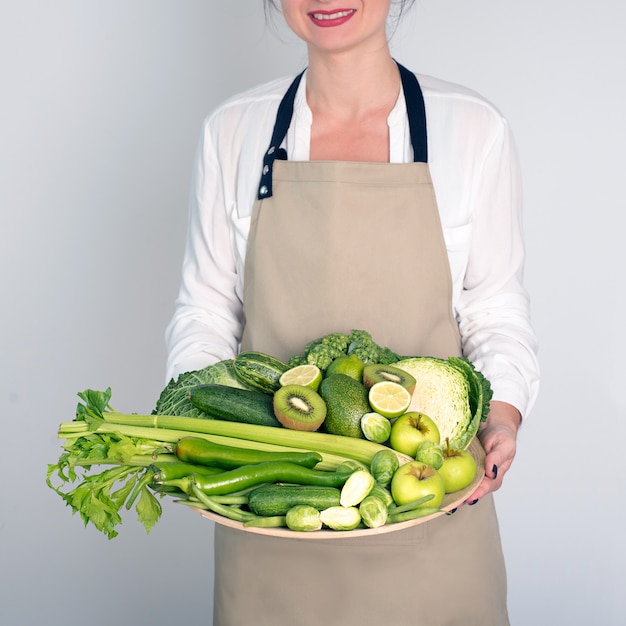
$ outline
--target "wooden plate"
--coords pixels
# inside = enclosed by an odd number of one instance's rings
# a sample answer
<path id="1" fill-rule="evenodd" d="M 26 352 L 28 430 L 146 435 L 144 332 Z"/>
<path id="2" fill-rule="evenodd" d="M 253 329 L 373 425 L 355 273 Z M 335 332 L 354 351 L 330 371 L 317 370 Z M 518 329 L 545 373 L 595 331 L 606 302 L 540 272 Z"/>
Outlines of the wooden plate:
<path id="1" fill-rule="evenodd" d="M 432 520 L 459 506 L 478 486 L 484 476 L 485 451 L 477 438 L 474 438 L 467 449 L 476 461 L 478 469 L 477 474 L 473 482 L 465 489 L 446 495 L 441 506 L 441 511 L 415 520 L 385 525 L 376 529 L 360 528 L 350 531 L 321 530 L 312 532 L 299 532 L 284 528 L 268 528 L 244 527 L 242 523 L 234 521 L 209 511 L 202 510 L 194 507 L 190 507 L 206 518 L 222 525 L 252 533 L 260 534 L 275 537 L 317 539 L 342 539 L 356 537 L 365 537 L 380 534 L 394 532 Z"/>

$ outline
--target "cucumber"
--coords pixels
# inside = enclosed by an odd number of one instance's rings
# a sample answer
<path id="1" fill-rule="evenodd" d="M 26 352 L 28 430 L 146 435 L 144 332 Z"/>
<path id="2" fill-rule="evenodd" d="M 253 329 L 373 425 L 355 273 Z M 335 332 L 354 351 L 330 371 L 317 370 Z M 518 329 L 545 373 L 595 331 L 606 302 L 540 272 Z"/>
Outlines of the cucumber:
<path id="1" fill-rule="evenodd" d="M 192 405 L 214 419 L 267 426 L 283 427 L 275 417 L 273 407 L 273 397 L 263 392 L 232 387 L 216 384 L 203 384 L 190 388 L 189 395 Z"/>
<path id="2" fill-rule="evenodd" d="M 261 352 L 249 351 L 245 351 L 238 354 L 233 363 L 233 369 L 235 374 L 239 381 L 247 387 L 259 391 L 270 394 L 280 388 L 280 377 L 289 367 L 286 363 L 274 357 Z"/>
<path id="3" fill-rule="evenodd" d="M 249 494 L 249 509 L 257 515 L 268 516 L 286 515 L 291 508 L 298 505 L 308 505 L 321 511 L 332 506 L 338 506 L 340 502 L 340 490 L 333 487 L 321 487 L 305 485 L 285 485 L 276 484 L 272 485 L 265 485 L 256 489 Z"/>

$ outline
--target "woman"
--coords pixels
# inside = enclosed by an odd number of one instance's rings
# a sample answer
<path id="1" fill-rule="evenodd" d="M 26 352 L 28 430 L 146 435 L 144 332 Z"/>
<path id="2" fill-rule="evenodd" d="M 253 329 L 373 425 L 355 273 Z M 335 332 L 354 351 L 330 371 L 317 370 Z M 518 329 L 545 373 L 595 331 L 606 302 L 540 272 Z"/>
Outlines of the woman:
<path id="1" fill-rule="evenodd" d="M 386 31 L 391 0 L 282 0 L 282 13 L 289 27 L 308 45 L 308 69 L 295 79 L 277 80 L 229 100 L 207 119 L 199 148 L 181 290 L 168 332 L 170 377 L 233 356 L 241 349 L 260 350 L 282 358 L 301 353 L 307 340 L 332 332 L 364 327 L 378 342 L 404 354 L 465 355 L 489 378 L 495 391 L 489 417 L 480 434 L 486 453 L 486 478 L 457 513 L 404 531 L 363 539 L 304 540 L 275 539 L 216 526 L 215 626 L 354 624 L 500 626 L 507 624 L 505 571 L 491 492 L 499 488 L 515 454 L 517 429 L 535 399 L 538 374 L 527 297 L 521 282 L 523 259 L 517 166 L 508 127 L 497 111 L 471 91 L 427 77 L 417 78 L 391 58 Z"/>

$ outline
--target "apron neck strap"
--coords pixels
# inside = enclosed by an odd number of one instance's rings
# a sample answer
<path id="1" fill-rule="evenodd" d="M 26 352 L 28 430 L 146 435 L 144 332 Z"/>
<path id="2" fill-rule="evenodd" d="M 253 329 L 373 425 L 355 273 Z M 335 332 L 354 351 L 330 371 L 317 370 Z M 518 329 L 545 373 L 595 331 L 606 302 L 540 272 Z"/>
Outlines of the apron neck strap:
<path id="1" fill-rule="evenodd" d="M 402 65 L 397 63 L 401 78 L 406 104 L 410 135 L 413 152 L 413 162 L 428 163 L 427 136 L 426 115 L 423 94 L 416 76 Z"/>
<path id="2" fill-rule="evenodd" d="M 287 133 L 292 118 L 296 93 L 302 77 L 304 73 L 304 70 L 294 79 L 281 101 L 278 110 L 270 144 L 270 145 L 264 156 L 263 161 L 262 175 L 258 190 L 258 199 L 261 200 L 272 196 L 272 171 L 274 160 L 278 158 L 285 160 L 287 157 L 286 151 L 280 147 Z"/>
<path id="3" fill-rule="evenodd" d="M 270 145 L 264 156 L 262 174 L 258 190 L 258 200 L 271 197 L 272 193 L 272 170 L 274 161 L 278 159 L 287 160 L 286 151 L 280 147 L 286 136 L 293 114 L 295 98 L 304 70 L 294 79 L 279 105 Z M 411 142 L 413 149 L 413 161 L 428 163 L 426 117 L 423 95 L 418 81 L 415 75 L 400 64 L 396 62 L 399 70 L 406 103 Z"/>

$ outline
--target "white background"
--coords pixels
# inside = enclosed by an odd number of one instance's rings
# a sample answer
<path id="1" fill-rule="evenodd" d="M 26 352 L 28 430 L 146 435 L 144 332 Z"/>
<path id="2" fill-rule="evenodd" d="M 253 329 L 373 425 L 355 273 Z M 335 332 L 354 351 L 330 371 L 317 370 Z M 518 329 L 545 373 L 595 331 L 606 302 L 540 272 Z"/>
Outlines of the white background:
<path id="1" fill-rule="evenodd" d="M 188 510 L 166 502 L 164 516 L 149 536 L 130 515 L 112 542 L 81 522 L 44 483 L 46 466 L 58 458 L 57 423 L 72 420 L 79 390 L 112 386 L 114 407 L 129 412 L 150 412 L 165 381 L 164 329 L 172 313 L 183 250 L 190 170 L 202 118 L 223 99 L 254 84 L 301 69 L 305 50 L 290 37 L 267 30 L 260 1 L 74 0 L 0 0 L 0 438 L 0 622 L 5 626 L 211 623 L 212 525 Z M 625 424 L 624 238 L 625 124 L 623 113 L 626 7 L 620 0 L 582 2 L 575 0 L 420 0 L 392 41 L 396 58 L 412 69 L 470 86 L 497 104 L 510 121 L 516 134 L 525 180 L 528 286 L 532 295 L 534 323 L 541 342 L 543 386 L 537 407 L 521 432 L 518 458 L 497 498 L 509 574 L 511 618 L 514 626 L 626 624 L 626 585 L 623 486 Z"/>

